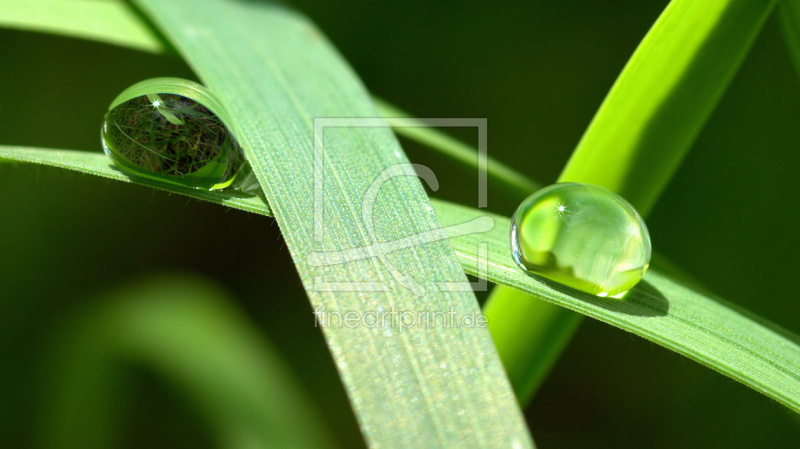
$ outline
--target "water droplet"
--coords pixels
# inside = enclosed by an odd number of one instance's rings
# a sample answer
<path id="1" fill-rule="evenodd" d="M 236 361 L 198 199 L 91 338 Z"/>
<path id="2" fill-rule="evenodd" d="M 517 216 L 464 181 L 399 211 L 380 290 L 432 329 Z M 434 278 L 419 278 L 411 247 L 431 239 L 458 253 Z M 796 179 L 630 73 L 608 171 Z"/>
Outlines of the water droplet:
<path id="1" fill-rule="evenodd" d="M 599 296 L 619 297 L 639 282 L 648 268 L 651 255 L 651 244 L 649 234 L 642 218 L 626 200 L 610 191 L 594 185 L 574 183 L 558 183 L 539 190 L 523 201 L 512 218 L 510 233 L 513 258 L 527 273 L 544 277 L 566 285 Z"/>
<path id="2" fill-rule="evenodd" d="M 224 112 L 216 99 L 205 87 L 190 81 L 172 78 L 158 78 L 138 83 L 125 90 L 112 103 L 105 117 L 101 135 L 105 151 L 120 169 L 131 175 L 188 187 L 212 190 L 230 187 L 238 176 L 252 178 L 242 173 L 245 168 L 249 169 L 242 150 L 220 117 Z"/>

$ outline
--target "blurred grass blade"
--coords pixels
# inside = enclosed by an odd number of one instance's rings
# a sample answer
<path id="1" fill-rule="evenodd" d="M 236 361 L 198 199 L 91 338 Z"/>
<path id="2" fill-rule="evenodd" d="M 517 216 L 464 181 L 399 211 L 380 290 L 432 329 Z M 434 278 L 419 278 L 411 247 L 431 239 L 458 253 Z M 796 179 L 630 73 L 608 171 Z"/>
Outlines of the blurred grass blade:
<path id="1" fill-rule="evenodd" d="M 257 330 L 233 307 L 229 298 L 215 287 L 195 278 L 165 277 L 130 285 L 103 296 L 89 308 L 70 320 L 53 336 L 44 383 L 48 389 L 43 396 L 46 416 L 38 433 L 40 448 L 102 448 L 119 446 L 114 429 L 121 427 L 120 405 L 131 401 L 125 396 L 126 379 L 133 366 L 140 366 L 162 378 L 172 386 L 177 395 L 186 395 L 189 403 L 197 409 L 217 447 L 279 448 L 296 447 L 336 447 L 335 441 L 305 393 Z"/>
<path id="2" fill-rule="evenodd" d="M 472 291 L 446 292 L 436 289 L 437 281 L 466 282 L 466 277 L 447 241 L 425 242 L 419 234 L 436 226 L 426 194 L 410 167 L 381 187 L 373 212 L 366 201 L 375 182 L 388 167 L 408 162 L 389 128 L 339 126 L 314 135 L 321 127 L 318 117 L 377 117 L 369 96 L 350 69 L 310 22 L 282 5 L 263 2 L 137 0 L 137 4 L 170 41 L 233 117 L 230 125 L 261 184 L 315 310 L 324 313 L 374 313 L 381 310 L 421 313 L 432 308 L 465 316 L 481 313 Z M 533 446 L 524 421 L 486 328 L 416 326 L 402 332 L 389 328 L 379 334 L 370 325 L 355 326 L 324 326 L 324 334 L 368 444 L 378 447 Z M 369 257 L 344 264 L 323 256 L 322 265 L 310 263 L 312 254 L 327 254 L 407 237 L 413 245 L 392 254 L 391 263 Z M 370 282 L 367 294 L 351 282 Z M 315 157 L 317 149 L 325 155 Z"/>
<path id="3" fill-rule="evenodd" d="M 800 76 L 800 0 L 783 0 L 779 2 L 777 11 L 781 27 L 786 45 L 798 76 Z"/>
<path id="4" fill-rule="evenodd" d="M 547 285 L 523 273 L 512 259 L 507 234 L 509 218 L 488 213 L 495 223 L 492 231 L 461 236 L 450 239 L 462 266 L 469 273 L 532 295 L 558 307 L 572 310 L 624 329 L 686 356 L 745 384 L 800 413 L 800 337 L 765 320 L 724 301 L 687 287 L 653 270 L 647 273 L 644 281 L 621 300 L 596 297 L 555 285 Z M 108 159 L 103 154 L 0 146 L 0 170 L 4 159 L 31 162 L 65 168 L 127 182 L 131 181 L 110 167 Z M 251 212 L 272 216 L 264 199 L 250 198 L 244 204 L 230 192 L 199 192 L 194 190 L 180 191 L 171 186 L 159 188 Z M 483 211 L 438 200 L 431 200 L 442 227 L 470 221 L 488 215 Z M 486 244 L 487 256 L 482 256 L 478 249 L 480 244 Z"/>
<path id="5" fill-rule="evenodd" d="M 437 150 L 450 157 L 472 167 L 478 167 L 478 150 L 430 126 L 426 126 L 424 119 L 418 119 L 383 100 L 376 98 L 372 98 L 382 117 L 401 118 L 390 122 L 396 134 L 405 137 L 426 147 Z M 512 168 L 488 156 L 486 172 L 499 182 L 511 186 L 525 196 L 541 187 Z"/>
<path id="6" fill-rule="evenodd" d="M 640 44 L 611 89 L 559 178 L 559 182 L 581 182 L 599 185 L 622 195 L 644 216 L 648 214 L 697 136 L 744 59 L 774 4 L 775 0 L 672 0 Z M 521 403 L 527 403 L 540 385 L 577 328 L 580 316 L 499 286 L 492 293 L 484 308 L 494 340 Z"/>
<path id="7" fill-rule="evenodd" d="M 145 19 L 140 17 L 127 5 L 123 1 L 111 0 L 3 0 L 0 16 L 0 26 L 51 33 L 78 38 L 89 39 L 150 52 L 169 52 L 169 45 L 160 37 L 159 33 L 151 28 Z"/>

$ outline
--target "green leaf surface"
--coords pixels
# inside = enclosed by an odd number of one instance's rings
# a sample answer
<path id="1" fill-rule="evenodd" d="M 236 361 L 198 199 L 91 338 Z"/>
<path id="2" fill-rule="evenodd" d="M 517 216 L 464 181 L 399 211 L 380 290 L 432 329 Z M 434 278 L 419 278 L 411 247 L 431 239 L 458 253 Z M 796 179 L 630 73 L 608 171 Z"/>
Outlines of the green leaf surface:
<path id="1" fill-rule="evenodd" d="M 699 292 L 671 279 L 655 270 L 650 270 L 643 281 L 622 299 L 600 298 L 531 277 L 521 271 L 511 257 L 508 236 L 509 218 L 435 199 L 432 203 L 442 228 L 488 216 L 495 222 L 491 231 L 457 236 L 450 240 L 460 263 L 467 272 L 495 283 L 508 286 L 551 303 L 597 319 L 638 335 L 688 357 L 747 385 L 800 413 L 800 337 L 719 298 Z M 0 146 L 0 159 L 31 162 L 69 169 L 123 181 L 131 181 L 112 168 L 104 155 L 74 151 L 37 149 Z M 156 187 L 243 210 L 269 216 L 271 212 L 262 198 L 252 198 L 245 201 L 235 198 L 224 199 L 233 192 L 176 191 L 172 186 Z"/>
<path id="2" fill-rule="evenodd" d="M 214 93 L 232 117 L 231 128 L 261 184 L 315 310 L 322 313 L 365 314 L 388 310 L 418 314 L 428 310 L 453 311 L 458 317 L 481 314 L 472 291 L 441 291 L 436 287 L 441 281 L 466 283 L 466 277 L 447 241 L 426 241 L 422 236 L 437 225 L 428 198 L 389 128 L 345 125 L 324 130 L 320 117 L 378 117 L 369 95 L 349 68 L 315 27 L 296 12 L 274 3 L 209 0 L 200 2 L 140 0 L 136 2 Z M 378 447 L 442 447 L 465 446 L 488 447 L 532 446 L 528 431 L 486 328 L 423 326 L 404 329 L 389 326 L 379 330 L 364 324 L 355 326 L 323 326 L 325 336 L 368 445 Z M 405 238 L 410 246 L 383 259 L 368 251 L 366 257 L 341 263 L 336 253 Z M 383 185 L 376 183 L 391 165 L 397 174 Z"/>
<path id="3" fill-rule="evenodd" d="M 183 276 L 155 278 L 125 286 L 103 295 L 66 321 L 50 339 L 50 370 L 46 373 L 43 409 L 47 411 L 38 434 L 40 448 L 101 448 L 118 447 L 124 404 L 134 402 L 126 394 L 131 366 L 141 367 L 165 381 L 194 408 L 217 447 L 277 448 L 296 447 L 336 447 L 335 441 L 307 395 L 269 344 L 223 292 L 201 279 Z"/>

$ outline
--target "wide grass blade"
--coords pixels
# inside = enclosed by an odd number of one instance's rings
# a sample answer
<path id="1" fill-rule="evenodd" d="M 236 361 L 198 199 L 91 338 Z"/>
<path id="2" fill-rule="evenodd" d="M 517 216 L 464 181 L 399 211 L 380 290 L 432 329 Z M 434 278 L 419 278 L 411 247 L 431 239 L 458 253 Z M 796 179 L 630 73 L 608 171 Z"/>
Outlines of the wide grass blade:
<path id="1" fill-rule="evenodd" d="M 89 307 L 66 320 L 52 336 L 44 377 L 43 408 L 45 416 L 37 433 L 40 448 L 105 448 L 118 446 L 116 431 L 123 427 L 120 405 L 132 402 L 124 396 L 131 367 L 142 368 L 165 381 L 196 410 L 217 447 L 279 448 L 294 447 L 335 447 L 336 443 L 308 397 L 267 342 L 219 289 L 197 278 L 177 277 L 160 277 L 122 287 L 102 296 Z"/>
<path id="2" fill-rule="evenodd" d="M 229 126 L 244 149 L 280 227 L 312 304 L 319 313 L 366 314 L 388 310 L 418 314 L 430 310 L 453 311 L 457 317 L 481 314 L 472 291 L 444 291 L 437 289 L 438 282 L 466 282 L 465 275 L 446 241 L 426 241 L 422 236 L 436 226 L 435 215 L 418 179 L 408 163 L 390 129 L 347 125 L 325 129 L 319 118 L 377 117 L 370 97 L 349 68 L 314 26 L 297 13 L 277 4 L 260 2 L 140 0 L 136 2 L 218 97 L 233 119 Z M 324 333 L 367 442 L 381 447 L 532 446 L 527 429 L 486 328 L 422 326 L 402 330 L 388 326 L 379 332 L 365 324 L 354 326 L 323 326 Z M 335 253 L 405 237 L 411 245 L 385 259 L 369 257 L 341 264 Z M 376 191 L 374 182 L 392 165 L 397 175 Z"/>
<path id="3" fill-rule="evenodd" d="M 491 231 L 459 236 L 449 239 L 463 268 L 474 275 L 542 299 L 548 303 L 592 317 L 638 335 L 688 357 L 747 385 L 800 413 L 800 337 L 730 303 L 677 282 L 655 270 L 649 271 L 643 282 L 622 299 L 601 298 L 553 284 L 546 284 L 523 273 L 512 259 L 507 234 L 510 218 L 434 199 L 432 204 L 443 227 L 464 223 L 489 215 L 495 225 Z M 38 149 L 0 146 L 0 165 L 4 159 L 29 162 L 64 168 L 127 182 L 132 181 L 113 169 L 105 155 L 75 151 Z M 271 211 L 262 198 L 237 199 L 234 192 L 201 192 L 194 190 L 178 191 L 172 186 L 154 186 L 149 180 L 142 184 L 271 217 Z"/>

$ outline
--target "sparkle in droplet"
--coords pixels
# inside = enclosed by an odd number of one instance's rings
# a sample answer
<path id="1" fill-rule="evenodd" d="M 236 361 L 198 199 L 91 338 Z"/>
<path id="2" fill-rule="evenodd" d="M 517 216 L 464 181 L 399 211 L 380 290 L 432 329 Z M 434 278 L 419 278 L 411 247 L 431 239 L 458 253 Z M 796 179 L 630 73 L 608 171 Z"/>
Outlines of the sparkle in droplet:
<path id="1" fill-rule="evenodd" d="M 649 266 L 651 247 L 648 231 L 642 219 L 629 203 L 619 196 L 598 186 L 574 183 L 560 183 L 539 190 L 524 201 L 516 211 L 512 220 L 510 232 L 513 257 L 523 270 L 532 275 L 544 277 L 597 296 L 619 298 L 640 280 Z"/>

